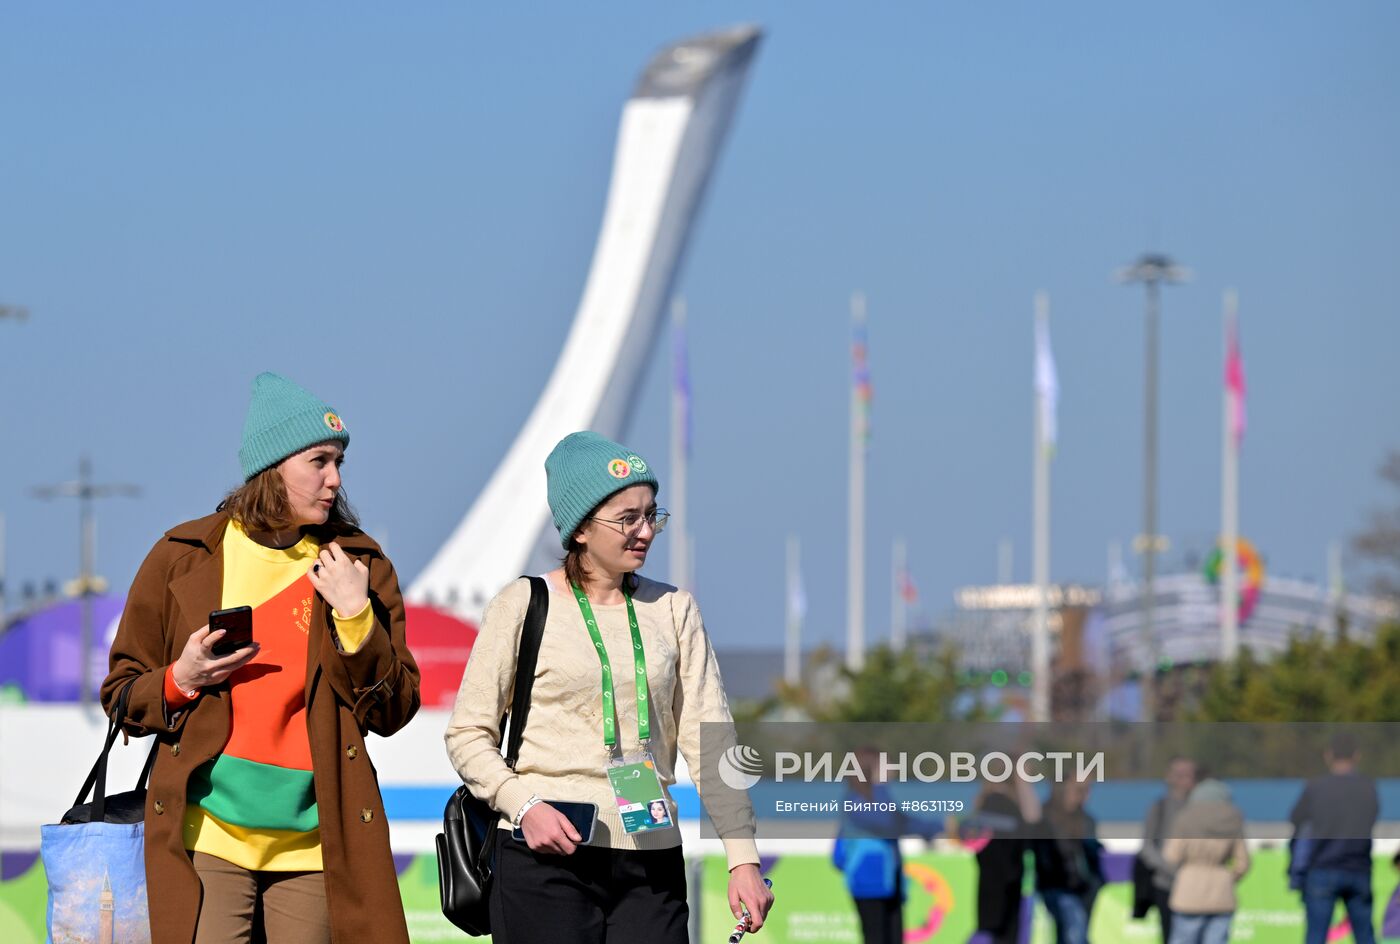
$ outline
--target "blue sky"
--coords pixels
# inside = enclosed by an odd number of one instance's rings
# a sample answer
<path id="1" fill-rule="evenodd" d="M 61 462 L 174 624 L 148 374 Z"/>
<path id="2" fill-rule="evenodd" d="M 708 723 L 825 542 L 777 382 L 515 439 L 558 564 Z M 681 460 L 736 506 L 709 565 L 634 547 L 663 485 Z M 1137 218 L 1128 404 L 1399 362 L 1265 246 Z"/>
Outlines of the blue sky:
<path id="1" fill-rule="evenodd" d="M 85 450 L 102 480 L 140 483 L 144 496 L 102 504 L 99 570 L 121 586 L 165 527 L 208 511 L 238 477 L 236 453 L 250 379 L 263 368 L 287 373 L 337 405 L 353 430 L 346 484 L 365 521 L 411 579 L 460 519 L 540 392 L 578 301 L 601 214 L 620 106 L 654 48 L 692 32 L 749 20 L 768 30 L 680 278 L 690 308 L 696 451 L 692 471 L 699 599 L 719 645 L 779 644 L 783 547 L 789 531 L 803 538 L 811 640 L 839 640 L 843 622 L 849 293 L 866 291 L 875 399 L 869 497 L 870 636 L 887 633 L 890 542 L 902 533 L 925 612 L 944 611 L 956 586 L 994 580 L 999 539 L 1014 540 L 1016 578 L 1029 578 L 1032 293 L 1048 289 L 1061 385 L 1052 576 L 1101 582 L 1108 545 L 1140 530 L 1142 291 L 1113 284 L 1110 273 L 1149 247 L 1174 253 L 1197 277 L 1165 297 L 1161 374 L 1161 529 L 1174 540 L 1168 570 L 1205 553 L 1219 526 L 1220 293 L 1239 289 L 1251 421 L 1242 461 L 1242 527 L 1278 574 L 1322 577 L 1328 543 L 1354 534 L 1386 496 L 1374 475 L 1387 450 L 1399 447 L 1395 251 L 1400 242 L 1400 6 L 1250 3 L 1135 5 L 594 4 L 519 8 L 482 4 L 223 6 L 10 5 L 0 11 L 0 301 L 31 308 L 26 324 L 0 320 L 0 508 L 7 518 L 9 587 L 77 570 L 77 508 L 33 500 L 31 486 L 72 478 Z M 669 377 L 665 344 L 657 349 L 626 440 L 665 469 Z M 650 570 L 666 575 L 665 537 Z"/>

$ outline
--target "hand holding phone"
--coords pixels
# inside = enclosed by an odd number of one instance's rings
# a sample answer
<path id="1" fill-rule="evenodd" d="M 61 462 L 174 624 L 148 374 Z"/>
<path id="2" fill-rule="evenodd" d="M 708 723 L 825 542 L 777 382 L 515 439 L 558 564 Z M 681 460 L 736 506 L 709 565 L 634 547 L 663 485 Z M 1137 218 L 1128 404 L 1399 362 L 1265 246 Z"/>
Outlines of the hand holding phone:
<path id="1" fill-rule="evenodd" d="M 521 826 L 512 831 L 513 838 L 527 843 L 532 851 L 570 855 L 579 846 L 591 841 L 598 806 L 592 803 L 565 801 L 542 801 L 527 812 Z"/>
<path id="2" fill-rule="evenodd" d="M 221 683 L 256 656 L 260 647 L 252 640 L 251 609 L 245 607 L 236 609 L 248 610 L 247 617 L 223 615 L 229 611 L 217 611 L 211 614 L 211 623 L 191 634 L 172 669 L 174 683 L 182 690 L 191 692 Z M 211 643 L 208 639 L 217 627 L 225 633 Z"/>
<path id="3" fill-rule="evenodd" d="M 230 655 L 239 650 L 251 646 L 253 639 L 252 610 L 248 605 L 211 612 L 209 619 L 209 628 L 211 635 L 216 631 L 223 630 L 225 634 L 211 645 L 213 655 L 220 658 Z"/>

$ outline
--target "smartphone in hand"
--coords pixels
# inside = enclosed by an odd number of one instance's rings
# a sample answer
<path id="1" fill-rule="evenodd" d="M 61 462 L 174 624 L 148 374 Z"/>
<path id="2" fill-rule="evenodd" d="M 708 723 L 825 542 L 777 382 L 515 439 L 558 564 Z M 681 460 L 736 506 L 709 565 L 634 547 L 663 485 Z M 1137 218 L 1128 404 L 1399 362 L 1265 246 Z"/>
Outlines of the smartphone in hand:
<path id="1" fill-rule="evenodd" d="M 209 628 L 211 633 L 217 630 L 225 630 L 226 634 L 213 644 L 211 651 L 217 657 L 224 657 L 251 645 L 253 641 L 252 608 L 247 605 L 211 612 L 209 619 Z"/>
<path id="2" fill-rule="evenodd" d="M 544 800 L 544 801 L 564 815 L 581 837 L 580 844 L 586 844 L 591 841 L 598 810 L 597 804 L 584 802 Z M 519 826 L 512 830 L 512 837 L 519 841 L 525 841 L 524 832 Z"/>

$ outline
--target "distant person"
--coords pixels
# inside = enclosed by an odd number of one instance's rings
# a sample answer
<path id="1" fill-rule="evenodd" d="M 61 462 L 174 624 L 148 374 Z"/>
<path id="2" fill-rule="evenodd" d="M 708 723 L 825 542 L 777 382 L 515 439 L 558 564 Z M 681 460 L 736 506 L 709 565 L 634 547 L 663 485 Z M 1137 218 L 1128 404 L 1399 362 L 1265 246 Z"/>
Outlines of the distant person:
<path id="1" fill-rule="evenodd" d="M 844 800 L 851 810 L 843 814 L 832 861 L 842 872 L 860 919 L 864 944 L 901 944 L 904 938 L 903 915 L 905 893 L 899 836 L 914 835 L 931 842 L 943 829 L 942 821 L 913 816 L 898 810 L 896 800 L 880 769 L 879 751 L 872 747 L 863 747 L 854 752 L 864 780 L 849 778 Z"/>
<path id="2" fill-rule="evenodd" d="M 1055 926 L 1057 944 L 1087 944 L 1089 925 L 1096 897 L 1105 882 L 1100 861 L 1102 846 L 1096 838 L 1097 825 L 1085 808 L 1090 789 L 1088 781 L 1069 781 L 1054 784 L 1044 810 L 1038 837 L 1032 842 L 1035 854 L 1037 888 Z"/>
<path id="3" fill-rule="evenodd" d="M 1006 781 L 984 783 L 975 802 L 973 815 L 960 827 L 960 839 L 975 850 L 978 867 L 977 905 L 977 929 L 993 944 L 1020 944 L 1025 868 L 1025 855 L 1030 848 L 1027 836 L 1028 827 L 1040 821 L 1041 805 L 1029 783 L 1015 777 Z"/>
<path id="4" fill-rule="evenodd" d="M 1229 788 L 1218 780 L 1206 779 L 1190 792 L 1186 805 L 1177 815 L 1163 850 L 1164 860 L 1176 870 L 1169 899 L 1173 930 L 1166 944 L 1228 944 L 1232 916 L 1237 906 L 1235 886 L 1248 870 L 1250 859 L 1244 836 L 1244 820 L 1241 811 L 1232 803 Z"/>
<path id="5" fill-rule="evenodd" d="M 1372 944 L 1375 939 L 1372 918 L 1372 833 L 1379 814 L 1379 799 L 1374 781 L 1358 772 L 1359 753 L 1355 738 L 1345 731 L 1334 735 L 1323 755 L 1330 773 L 1309 781 L 1289 816 L 1297 836 L 1306 836 L 1307 849 L 1306 864 L 1302 870 L 1302 893 L 1306 917 L 1305 944 L 1325 944 L 1336 902 L 1343 902 L 1356 944 Z"/>
<path id="6" fill-rule="evenodd" d="M 361 530 L 343 492 L 341 466 L 350 437 L 345 423 L 328 405 L 288 379 L 267 372 L 256 377 L 238 454 L 243 481 L 218 504 L 215 514 L 174 526 L 157 541 L 134 578 L 110 654 L 110 670 L 101 691 L 108 712 L 130 686 L 125 726 L 134 735 L 154 734 L 160 743 L 144 812 L 151 943 L 216 944 L 251 941 L 256 930 L 275 944 L 409 944 L 380 788 L 367 751 L 366 734 L 389 735 L 406 725 L 419 707 L 419 672 L 406 644 L 406 617 L 395 570 L 378 544 Z M 212 611 L 250 606 L 251 638 L 225 654 L 226 629 L 210 629 Z M 211 460 L 183 453 L 178 442 L 159 461 L 206 468 Z"/>
<path id="7" fill-rule="evenodd" d="M 1189 757 L 1177 756 L 1169 760 L 1164 777 L 1166 792 L 1155 801 L 1149 809 L 1144 822 L 1142 846 L 1138 856 L 1138 862 L 1145 873 L 1144 903 L 1157 911 L 1162 931 L 1162 942 L 1171 942 L 1172 911 L 1168 903 L 1172 888 L 1174 870 L 1163 858 L 1163 848 L 1177 814 L 1183 809 L 1199 775 L 1197 764 Z"/>

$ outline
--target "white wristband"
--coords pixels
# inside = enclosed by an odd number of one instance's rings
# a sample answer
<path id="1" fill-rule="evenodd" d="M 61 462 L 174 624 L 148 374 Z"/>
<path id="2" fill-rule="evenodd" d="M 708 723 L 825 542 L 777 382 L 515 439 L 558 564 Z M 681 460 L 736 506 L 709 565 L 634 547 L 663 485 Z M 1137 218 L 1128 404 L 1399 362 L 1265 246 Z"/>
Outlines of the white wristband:
<path id="1" fill-rule="evenodd" d="M 532 795 L 520 808 L 512 821 L 513 828 L 520 828 L 526 813 L 536 804 L 543 802 L 541 798 L 537 795 Z"/>

